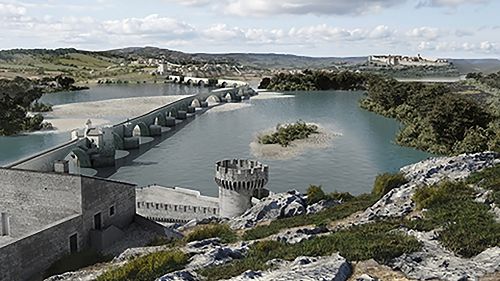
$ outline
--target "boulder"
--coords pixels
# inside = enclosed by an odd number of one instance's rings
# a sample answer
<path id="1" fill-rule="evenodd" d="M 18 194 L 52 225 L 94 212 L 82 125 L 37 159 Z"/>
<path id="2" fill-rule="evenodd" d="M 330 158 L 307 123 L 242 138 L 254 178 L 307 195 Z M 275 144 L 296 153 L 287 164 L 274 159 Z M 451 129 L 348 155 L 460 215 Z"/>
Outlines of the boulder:
<path id="1" fill-rule="evenodd" d="M 245 272 L 241 275 L 228 280 L 236 281 L 257 280 L 271 280 L 276 281 L 301 280 L 306 281 L 327 280 L 342 281 L 347 280 L 352 273 L 352 268 L 349 262 L 337 253 L 327 257 L 299 257 L 291 262 L 281 262 L 279 268 L 268 271 L 256 271 L 250 270 Z"/>
<path id="2" fill-rule="evenodd" d="M 341 202 L 333 200 L 321 200 L 320 202 L 307 206 L 306 213 L 308 214 L 312 214 L 317 213 L 324 210 L 335 206 L 340 204 Z"/>
<path id="3" fill-rule="evenodd" d="M 308 227 L 291 230 L 287 230 L 274 236 L 277 241 L 289 244 L 294 244 L 302 242 L 306 240 L 312 239 L 319 234 L 330 232 L 327 227 Z"/>
<path id="4" fill-rule="evenodd" d="M 432 158 L 401 168 L 401 171 L 409 182 L 400 187 L 393 189 L 385 195 L 377 202 L 357 217 L 357 224 L 361 224 L 373 221 L 379 219 L 394 217 L 402 217 L 414 211 L 416 206 L 412 198 L 418 188 L 425 185 L 432 185 L 444 180 L 461 180 L 466 178 L 472 173 L 495 165 L 500 163 L 500 154 L 493 152 L 485 152 L 473 154 L 465 154 L 453 157 L 448 157 Z"/>
<path id="5" fill-rule="evenodd" d="M 242 215 L 234 218 L 228 224 L 234 229 L 244 229 L 254 227 L 257 223 L 267 221 L 294 216 L 301 215 L 306 213 L 307 203 L 299 192 L 295 191 L 288 191 L 290 192 L 275 194 L 270 196 L 260 201 Z"/>
<path id="6" fill-rule="evenodd" d="M 213 238 L 200 241 L 191 242 L 184 247 L 185 252 L 193 255 L 191 258 L 189 263 L 185 268 L 191 270 L 196 270 L 204 267 L 220 265 L 231 261 L 235 259 L 242 259 L 248 252 L 249 243 L 243 242 L 233 245 L 224 245 L 221 243 L 219 238 Z"/>
<path id="7" fill-rule="evenodd" d="M 484 251 L 475 257 L 469 259 L 456 256 L 453 253 L 441 246 L 437 238 L 438 234 L 436 231 L 422 232 L 411 230 L 407 234 L 416 237 L 418 241 L 422 243 L 422 247 L 421 251 L 403 255 L 393 260 L 392 265 L 394 269 L 402 271 L 407 277 L 419 280 L 431 280 L 431 279 L 456 281 L 461 280 L 477 280 L 481 277 L 489 273 L 500 271 L 500 247 L 491 248 Z"/>

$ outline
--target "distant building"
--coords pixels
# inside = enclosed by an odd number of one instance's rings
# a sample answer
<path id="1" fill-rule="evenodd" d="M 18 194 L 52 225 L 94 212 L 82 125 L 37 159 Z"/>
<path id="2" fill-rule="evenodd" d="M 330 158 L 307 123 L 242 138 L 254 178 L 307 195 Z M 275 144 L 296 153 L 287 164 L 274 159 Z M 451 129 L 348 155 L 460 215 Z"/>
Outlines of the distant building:
<path id="1" fill-rule="evenodd" d="M 373 65 L 380 66 L 446 66 L 451 64 L 445 59 L 441 59 L 425 58 L 419 54 L 413 57 L 412 56 L 392 55 L 373 55 L 368 57 L 368 62 Z"/>
<path id="2" fill-rule="evenodd" d="M 2 189 L 0 196 L 1 229 L 0 234 L 0 280 L 7 281 L 39 280 L 40 274 L 56 261 L 67 255 L 91 248 L 99 251 L 109 246 L 125 234 L 122 230 L 133 222 L 136 214 L 135 191 L 135 185 L 127 183 L 84 176 L 16 170 L 0 168 L 0 185 Z M 64 163 L 61 164 L 62 170 L 64 170 Z"/>

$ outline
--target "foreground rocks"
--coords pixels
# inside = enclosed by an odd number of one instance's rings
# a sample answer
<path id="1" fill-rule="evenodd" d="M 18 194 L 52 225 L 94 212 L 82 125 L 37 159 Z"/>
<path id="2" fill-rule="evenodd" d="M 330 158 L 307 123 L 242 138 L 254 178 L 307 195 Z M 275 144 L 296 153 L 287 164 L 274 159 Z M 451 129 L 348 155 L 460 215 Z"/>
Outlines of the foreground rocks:
<path id="1" fill-rule="evenodd" d="M 483 152 L 485 153 L 465 154 L 454 157 L 449 157 L 433 158 L 411 165 L 401 168 L 401 171 L 410 182 L 392 190 L 384 196 L 374 205 L 358 216 L 356 224 L 361 224 L 380 219 L 395 217 L 402 217 L 414 211 L 416 206 L 412 198 L 418 188 L 424 185 L 431 185 L 439 182 L 443 180 L 460 180 L 464 179 L 473 173 L 500 163 L 500 154 L 493 152 Z"/>
<path id="2" fill-rule="evenodd" d="M 429 280 L 434 279 L 455 281 L 464 280 L 476 280 L 487 274 L 500 271 L 500 247 L 491 248 L 484 251 L 475 257 L 468 259 L 458 257 L 451 252 L 442 247 L 437 240 L 437 234 L 435 231 L 427 232 L 421 232 L 410 230 L 408 234 L 414 236 L 421 242 L 423 246 L 421 251 L 404 255 L 393 260 L 393 268 L 402 271 L 407 276 L 419 280 Z"/>
<path id="3" fill-rule="evenodd" d="M 274 194 L 260 201 L 242 215 L 231 220 L 228 224 L 234 229 L 243 229 L 255 227 L 260 222 L 273 220 L 305 214 L 306 213 L 307 205 L 305 199 L 298 191 L 290 191 L 286 193 Z"/>
<path id="4" fill-rule="evenodd" d="M 281 261 L 274 262 L 274 264 L 279 264 L 277 269 L 273 269 L 269 271 L 247 271 L 241 275 L 228 280 L 235 281 L 258 280 L 269 280 L 278 281 L 299 280 L 308 281 L 325 280 L 343 281 L 348 279 L 352 272 L 352 268 L 349 262 L 344 258 L 338 254 L 333 254 L 332 256 L 324 257 L 297 257 L 293 262 Z"/>

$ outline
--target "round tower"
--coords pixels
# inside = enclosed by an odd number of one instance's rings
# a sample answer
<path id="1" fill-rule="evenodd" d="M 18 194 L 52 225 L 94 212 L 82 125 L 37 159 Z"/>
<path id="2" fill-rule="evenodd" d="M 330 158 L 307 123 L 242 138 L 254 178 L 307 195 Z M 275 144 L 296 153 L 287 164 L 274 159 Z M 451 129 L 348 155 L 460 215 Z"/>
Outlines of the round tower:
<path id="1" fill-rule="evenodd" d="M 222 160 L 216 163 L 215 181 L 219 188 L 219 200 L 220 216 L 229 218 L 241 215 L 252 206 L 251 202 L 253 195 L 257 192 L 262 191 L 264 187 L 268 182 L 268 174 L 269 170 L 268 166 L 257 161 L 249 160 L 234 159 L 232 160 Z"/>

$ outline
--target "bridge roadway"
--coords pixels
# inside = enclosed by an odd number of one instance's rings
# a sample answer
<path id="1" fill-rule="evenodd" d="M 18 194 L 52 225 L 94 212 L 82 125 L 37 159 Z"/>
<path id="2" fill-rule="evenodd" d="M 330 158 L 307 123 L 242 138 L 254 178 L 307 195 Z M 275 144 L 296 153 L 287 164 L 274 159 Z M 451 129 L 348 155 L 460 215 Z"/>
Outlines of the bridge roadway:
<path id="1" fill-rule="evenodd" d="M 102 153 L 97 153 L 93 150 L 94 155 L 88 155 L 90 150 L 84 149 L 90 145 L 88 138 L 78 138 L 49 149 L 7 165 L 6 168 L 12 168 L 48 172 L 54 171 L 54 164 L 59 161 L 65 159 L 78 158 L 78 166 L 89 168 L 108 166 L 114 164 L 114 156 L 116 150 L 133 150 L 140 147 L 140 137 L 158 137 L 168 130 L 167 128 L 175 127 L 177 123 L 187 119 L 195 114 L 197 108 L 207 108 L 211 103 L 230 102 L 237 102 L 250 97 L 256 93 L 246 84 L 240 82 L 235 87 L 218 89 L 209 92 L 187 97 L 160 107 L 140 116 L 133 118 L 112 126 L 113 141 L 112 152 L 107 154 L 112 156 L 111 161 L 102 161 Z"/>

